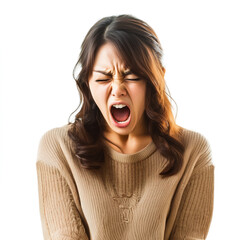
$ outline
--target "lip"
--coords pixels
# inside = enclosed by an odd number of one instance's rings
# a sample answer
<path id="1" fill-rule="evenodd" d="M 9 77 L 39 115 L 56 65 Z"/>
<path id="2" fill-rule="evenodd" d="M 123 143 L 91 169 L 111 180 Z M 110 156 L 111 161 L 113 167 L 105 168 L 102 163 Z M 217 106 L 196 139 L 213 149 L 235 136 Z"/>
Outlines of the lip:
<path id="1" fill-rule="evenodd" d="M 130 107 L 127 103 L 120 101 L 118 102 L 114 102 L 110 105 L 109 110 L 110 116 L 113 123 L 116 127 L 123 128 L 127 127 L 130 123 L 131 119 L 131 111 Z M 111 108 L 114 104 L 115 105 L 118 104 L 122 104 L 126 105 L 129 109 L 130 110 L 130 114 L 128 119 L 127 122 L 123 123 L 120 123 L 116 122 L 111 113 Z"/>

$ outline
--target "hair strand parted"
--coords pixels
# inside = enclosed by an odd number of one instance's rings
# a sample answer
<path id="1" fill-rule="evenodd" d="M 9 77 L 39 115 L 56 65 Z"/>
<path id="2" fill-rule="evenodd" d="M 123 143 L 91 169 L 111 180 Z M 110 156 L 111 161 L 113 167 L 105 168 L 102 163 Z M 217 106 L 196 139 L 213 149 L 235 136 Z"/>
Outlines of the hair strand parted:
<path id="1" fill-rule="evenodd" d="M 183 159 L 184 147 L 181 138 L 181 128 L 176 123 L 172 111 L 169 99 L 170 95 L 165 92 L 167 88 L 164 78 L 164 69 L 161 62 L 162 56 L 162 49 L 156 34 L 151 27 L 141 20 L 129 15 L 117 15 L 103 18 L 93 25 L 87 34 L 82 44 L 79 59 L 74 68 L 74 72 L 78 65 L 81 65 L 81 70 L 77 77 L 74 76 L 80 96 L 80 100 L 82 104 L 80 110 L 75 116 L 75 120 L 71 125 L 68 134 L 71 140 L 72 151 L 79 160 L 82 167 L 98 169 L 104 161 L 104 146 L 103 142 L 104 122 L 104 118 L 93 100 L 88 84 L 88 80 L 91 73 L 96 55 L 99 48 L 105 43 L 110 42 L 115 46 L 122 59 L 130 69 L 140 77 L 146 80 L 147 84 L 146 104 L 145 115 L 147 122 L 148 130 L 159 152 L 167 159 L 168 163 L 160 174 L 163 177 L 174 175 L 181 169 Z"/>

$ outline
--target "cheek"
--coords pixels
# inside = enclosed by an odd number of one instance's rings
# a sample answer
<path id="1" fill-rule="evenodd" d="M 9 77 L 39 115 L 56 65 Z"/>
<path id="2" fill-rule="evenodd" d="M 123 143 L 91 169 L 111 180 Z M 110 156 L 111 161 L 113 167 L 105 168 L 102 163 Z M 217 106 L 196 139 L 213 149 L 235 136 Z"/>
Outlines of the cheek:
<path id="1" fill-rule="evenodd" d="M 146 90 L 146 86 L 144 85 L 142 86 L 138 86 L 140 87 L 133 88 L 131 92 L 132 92 L 133 102 L 136 107 L 137 107 L 138 111 L 140 111 L 138 110 L 144 111 L 145 107 L 145 102 Z"/>
<path id="2" fill-rule="evenodd" d="M 90 83 L 89 86 L 90 91 L 93 99 L 98 106 L 99 98 L 98 100 L 99 97 L 97 93 L 98 91 L 96 87 L 95 85 L 94 87 L 94 85 Z"/>
<path id="3" fill-rule="evenodd" d="M 90 89 L 93 99 L 102 113 L 103 114 L 106 108 L 106 96 L 105 91 L 103 87 L 91 86 L 90 85 Z"/>

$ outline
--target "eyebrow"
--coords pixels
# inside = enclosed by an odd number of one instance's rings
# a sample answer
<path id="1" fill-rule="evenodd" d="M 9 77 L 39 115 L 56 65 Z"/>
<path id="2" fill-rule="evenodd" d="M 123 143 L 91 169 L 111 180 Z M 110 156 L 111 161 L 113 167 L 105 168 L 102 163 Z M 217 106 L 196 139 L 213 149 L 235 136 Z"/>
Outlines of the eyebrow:
<path id="1" fill-rule="evenodd" d="M 103 74 L 107 76 L 112 76 L 112 74 L 113 73 L 99 70 L 93 70 L 93 72 L 97 72 Z M 123 71 L 122 74 L 124 76 L 126 76 L 131 74 L 133 73 L 129 70 L 125 70 L 127 71 Z"/>
<path id="2" fill-rule="evenodd" d="M 127 70 L 121 74 L 125 75 L 123 76 L 125 76 L 133 74 L 131 70 Z"/>
<path id="3" fill-rule="evenodd" d="M 99 70 L 93 70 L 93 72 L 97 72 L 103 74 L 107 76 L 112 76 L 112 74 L 113 73 Z"/>

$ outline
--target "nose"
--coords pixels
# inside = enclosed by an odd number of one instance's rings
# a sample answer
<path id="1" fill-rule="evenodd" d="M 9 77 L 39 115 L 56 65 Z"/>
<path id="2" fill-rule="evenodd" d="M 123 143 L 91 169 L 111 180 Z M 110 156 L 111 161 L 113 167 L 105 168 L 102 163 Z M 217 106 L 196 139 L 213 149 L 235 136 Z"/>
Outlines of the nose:
<path id="1" fill-rule="evenodd" d="M 112 96 L 116 97 L 120 97 L 126 95 L 126 90 L 124 84 L 121 80 L 115 80 L 112 82 L 111 89 L 112 87 L 111 92 Z"/>

